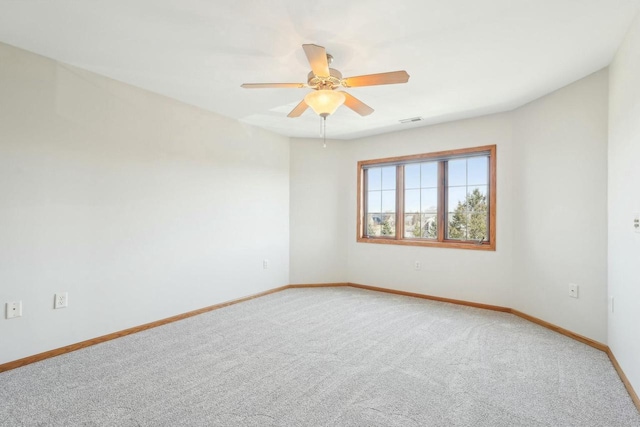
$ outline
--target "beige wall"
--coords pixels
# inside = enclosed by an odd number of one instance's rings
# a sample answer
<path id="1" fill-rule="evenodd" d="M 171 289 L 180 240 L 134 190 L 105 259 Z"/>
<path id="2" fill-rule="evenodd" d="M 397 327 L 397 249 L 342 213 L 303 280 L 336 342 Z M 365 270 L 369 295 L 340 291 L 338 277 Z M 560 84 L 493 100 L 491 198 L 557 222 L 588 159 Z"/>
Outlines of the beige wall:
<path id="1" fill-rule="evenodd" d="M 511 219 L 512 200 L 511 171 L 512 132 L 510 114 L 500 114 L 416 129 L 346 142 L 349 148 L 348 181 L 352 183 L 349 188 L 347 207 L 348 233 L 344 242 L 348 248 L 348 281 L 367 285 L 378 286 L 444 297 L 508 306 L 511 300 L 512 230 Z M 356 195 L 357 161 L 485 145 L 497 144 L 497 234 L 498 250 L 494 252 L 407 246 L 356 243 Z M 420 272 L 414 269 L 414 261 L 420 261 L 422 266 Z"/>
<path id="2" fill-rule="evenodd" d="M 609 152 L 608 183 L 609 187 L 608 222 L 609 239 L 608 258 L 609 295 L 613 300 L 613 311 L 609 310 L 608 324 L 609 344 L 617 359 L 636 392 L 640 394 L 640 274 L 636 269 L 640 264 L 640 234 L 633 229 L 633 220 L 636 215 L 640 215 L 640 125 L 640 16 L 637 16 L 610 68 L 609 117 Z"/>
<path id="3" fill-rule="evenodd" d="M 328 141 L 327 148 L 323 148 L 322 142 L 316 139 L 291 139 L 290 170 L 291 174 L 290 225 L 291 229 L 290 240 L 290 283 L 329 283 L 344 282 L 347 277 L 347 243 L 345 238 L 349 229 L 349 222 L 346 217 L 347 209 L 347 195 L 353 184 L 350 180 L 352 176 L 347 172 L 348 158 L 348 144 L 343 141 Z"/>
<path id="4" fill-rule="evenodd" d="M 292 197 L 296 217 L 320 222 L 327 214 L 347 225 L 325 228 L 327 236 L 317 233 L 317 227 L 291 222 L 292 250 L 291 271 L 297 282 L 345 281 L 516 308 L 601 342 L 606 342 L 606 209 L 607 74 L 604 70 L 511 112 L 349 141 L 334 141 L 326 151 L 320 151 L 312 141 L 292 140 L 292 159 L 305 167 L 292 167 L 291 188 L 311 188 L 322 197 L 322 203 L 312 203 L 312 196 L 299 203 Z M 497 248 L 495 252 L 356 243 L 356 161 L 484 145 L 497 144 Z M 314 264 L 323 259 L 326 271 L 341 271 L 346 268 L 340 256 L 347 247 L 346 275 L 340 277 L 315 274 Z M 294 256 L 293 247 L 302 247 L 303 241 L 315 248 L 312 257 Z M 567 295 L 570 281 L 580 286 L 580 299 L 573 299 Z M 414 271 L 414 261 L 422 261 L 422 270 Z M 337 218 L 332 211 L 336 206 L 343 211 Z M 322 179 L 323 171 L 332 175 L 331 179 Z"/>
<path id="5" fill-rule="evenodd" d="M 607 222 L 607 71 L 602 71 L 511 112 L 349 141 L 329 141 L 326 150 L 318 140 L 288 139 L 105 78 L 0 44 L 0 233 L 0 301 L 23 300 L 24 317 L 0 322 L 2 341 L 18 343 L 0 349 L 0 363 L 288 283 L 353 282 L 516 308 L 599 341 L 606 342 L 606 233 L 601 225 Z M 355 243 L 356 161 L 489 144 L 498 145 L 498 231 L 496 252 Z M 630 172 L 635 122 L 628 118 L 638 101 L 623 89 L 635 74 L 626 72 L 636 58 L 622 50 L 610 77 L 611 85 L 613 156 L 616 166 Z M 631 273 L 610 257 L 610 279 L 624 299 L 610 322 L 627 369 L 638 350 L 628 343 L 626 322 L 633 320 Z M 609 168 L 609 181 L 616 198 L 612 206 L 621 218 L 633 208 L 623 190 L 627 181 Z M 69 308 L 52 310 L 54 292 L 69 291 Z M 633 254 L 633 242 L 613 241 L 613 251 Z M 568 282 L 580 285 L 580 299 L 568 298 Z M 618 222 L 609 221 L 610 233 L 617 233 Z M 413 270 L 413 261 L 422 261 L 422 271 Z M 270 269 L 262 269 L 262 259 L 270 260 Z"/>
<path id="6" fill-rule="evenodd" d="M 23 300 L 23 318 L 0 320 L 0 363 L 19 358 L 289 283 L 289 139 L 182 104 L 0 43 L 0 302 Z M 54 292 L 69 291 L 69 308 L 53 310 Z M 271 261 L 269 270 L 262 269 L 263 258 Z"/>
<path id="7" fill-rule="evenodd" d="M 520 108 L 514 112 L 514 149 L 512 178 L 514 185 L 514 272 L 514 308 L 604 343 L 607 339 L 606 323 L 607 255 L 607 106 L 608 81 L 607 71 L 603 70 Z M 579 299 L 567 297 L 570 282 L 579 285 Z"/>

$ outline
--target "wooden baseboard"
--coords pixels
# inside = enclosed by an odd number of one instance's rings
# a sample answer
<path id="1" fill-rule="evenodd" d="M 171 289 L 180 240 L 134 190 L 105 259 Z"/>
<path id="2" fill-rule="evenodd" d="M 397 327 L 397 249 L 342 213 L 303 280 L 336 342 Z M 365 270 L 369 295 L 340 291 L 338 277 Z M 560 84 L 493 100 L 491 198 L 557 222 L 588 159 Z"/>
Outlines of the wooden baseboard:
<path id="1" fill-rule="evenodd" d="M 544 327 L 583 343 L 602 351 L 607 352 L 608 346 L 604 344 L 553 324 L 514 309 L 510 309 L 511 313 L 526 320 Z"/>
<path id="2" fill-rule="evenodd" d="M 510 308 L 506 307 L 491 305 L 479 303 L 460 300 L 446 298 L 411 292 L 397 290 L 372 286 L 353 283 L 348 283 L 348 286 L 368 290 L 387 293 L 418 298 L 467 306 L 489 310 L 503 312 L 510 312 Z"/>
<path id="3" fill-rule="evenodd" d="M 287 289 L 290 286 L 286 285 L 281 287 L 276 288 L 248 296 L 221 303 L 184 313 L 130 328 L 87 340 L 62 347 L 37 354 L 2 364 L 0 364 L 0 372 L 3 372 L 60 355 L 98 344 L 135 333 L 160 326 L 180 320 L 249 300 Z"/>
<path id="4" fill-rule="evenodd" d="M 508 307 L 491 305 L 454 299 L 440 297 L 424 294 L 371 286 L 352 283 L 348 283 L 349 286 L 357 288 L 381 292 L 437 301 L 495 311 L 510 313 L 534 323 L 574 339 L 602 351 L 606 352 L 608 348 L 606 345 L 563 328 L 527 314 Z"/>
<path id="5" fill-rule="evenodd" d="M 6 371 L 80 349 L 128 335 L 191 317 L 197 315 L 270 294 L 287 289 L 336 287 L 348 286 L 361 289 L 419 298 L 501 312 L 510 313 L 605 352 L 608 356 L 627 390 L 633 402 L 640 412 L 640 400 L 634 389 L 618 363 L 610 348 L 606 345 L 530 315 L 508 307 L 498 306 L 440 297 L 417 293 L 352 283 L 321 283 L 317 284 L 290 284 L 248 296 L 217 304 L 131 328 L 55 349 L 6 363 L 0 365 L 0 372 Z"/>
<path id="6" fill-rule="evenodd" d="M 348 286 L 363 289 L 400 295 L 467 306 L 509 313 L 578 341 L 606 353 L 628 392 L 633 402 L 640 412 L 640 400 L 624 372 L 618 363 L 610 348 L 604 344 L 548 322 L 525 313 L 511 308 L 484 304 L 453 299 L 438 297 L 429 295 L 371 286 L 352 283 L 348 283 Z"/>
<path id="7" fill-rule="evenodd" d="M 618 363 L 613 353 L 609 347 L 607 347 L 606 352 L 613 365 L 617 372 L 620 378 L 628 392 L 633 402 L 637 408 L 640 413 L 640 399 L 638 395 L 635 391 L 622 369 Z"/>
<path id="8" fill-rule="evenodd" d="M 288 289 L 295 288 L 314 288 L 335 287 L 340 287 L 349 286 L 349 283 L 338 282 L 336 283 L 330 283 L 308 284 L 291 284 L 284 287 Z"/>

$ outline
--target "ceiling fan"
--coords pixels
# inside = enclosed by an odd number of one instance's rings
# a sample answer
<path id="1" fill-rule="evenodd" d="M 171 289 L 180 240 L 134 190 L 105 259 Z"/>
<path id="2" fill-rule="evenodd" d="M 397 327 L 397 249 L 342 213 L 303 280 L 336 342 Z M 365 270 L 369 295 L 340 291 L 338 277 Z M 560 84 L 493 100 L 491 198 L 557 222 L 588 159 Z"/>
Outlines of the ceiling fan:
<path id="1" fill-rule="evenodd" d="M 308 75 L 307 83 L 245 83 L 240 86 L 244 88 L 307 88 L 314 89 L 288 114 L 288 118 L 298 117 L 310 106 L 319 115 L 324 118 L 333 113 L 342 103 L 363 117 L 370 114 L 375 110 L 343 90 L 336 90 L 341 87 L 345 88 L 402 83 L 406 83 L 410 77 L 405 70 L 343 78 L 341 72 L 329 67 L 333 59 L 331 55 L 327 53 L 324 47 L 313 44 L 302 44 L 303 48 L 312 70 Z"/>

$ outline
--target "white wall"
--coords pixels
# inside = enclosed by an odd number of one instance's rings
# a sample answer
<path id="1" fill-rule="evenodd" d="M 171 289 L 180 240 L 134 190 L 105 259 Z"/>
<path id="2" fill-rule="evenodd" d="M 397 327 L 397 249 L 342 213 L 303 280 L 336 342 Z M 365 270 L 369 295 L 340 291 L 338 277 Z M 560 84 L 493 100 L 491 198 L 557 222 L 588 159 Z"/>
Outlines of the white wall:
<path id="1" fill-rule="evenodd" d="M 345 237 L 348 232 L 348 225 L 346 201 L 348 192 L 351 186 L 351 175 L 347 173 L 347 146 L 344 141 L 327 141 L 327 148 L 323 148 L 322 143 L 316 139 L 292 139 L 291 144 L 290 167 L 291 179 L 290 196 L 290 224 L 291 229 L 290 242 L 290 279 L 293 284 L 331 283 L 344 282 L 347 277 L 347 248 Z"/>
<path id="2" fill-rule="evenodd" d="M 614 312 L 609 314 L 608 321 L 609 345 L 636 392 L 640 393 L 640 275 L 637 268 L 640 264 L 640 233 L 635 233 L 633 227 L 634 213 L 640 213 L 640 169 L 639 165 L 640 157 L 640 17 L 638 15 L 610 67 L 609 84 L 609 160 L 608 189 L 609 193 L 608 216 L 609 245 L 608 262 L 609 296 L 614 298 Z"/>
<path id="3" fill-rule="evenodd" d="M 325 150 L 318 140 L 289 140 L 120 83 L 0 44 L 0 257 L 0 301 L 23 300 L 24 317 L 0 322 L 0 338 L 20 345 L 0 347 L 0 363 L 288 283 L 352 282 L 515 308 L 606 343 L 606 231 L 596 225 L 606 223 L 607 72 L 599 72 L 515 111 L 350 141 L 331 141 Z M 356 243 L 356 161 L 497 143 L 498 171 L 497 251 L 493 252 Z M 638 340 L 628 337 L 628 321 L 637 323 L 637 281 L 627 265 L 638 258 L 638 240 L 620 226 L 632 211 L 640 211 L 640 201 L 625 194 L 630 182 L 639 182 L 630 161 L 639 149 L 630 143 L 637 137 L 638 71 L 637 26 L 611 68 L 611 114 L 610 181 L 610 252 L 610 281 L 618 302 L 611 329 L 623 368 L 637 379 Z M 65 290 L 70 292 L 70 308 L 52 310 L 53 293 Z M 569 281 L 581 285 L 578 301 L 566 296 Z M 422 261 L 422 271 L 413 271 L 413 261 Z M 547 217 L 568 218 L 572 221 L 549 222 Z M 262 270 L 262 259 L 270 259 L 270 269 Z"/>
<path id="4" fill-rule="evenodd" d="M 292 211 L 292 247 L 291 270 L 298 282 L 344 281 L 515 308 L 601 342 L 606 342 L 606 245 L 607 71 L 603 70 L 511 112 L 349 141 L 336 141 L 323 152 L 314 141 L 293 140 L 292 150 Z M 356 243 L 356 161 L 484 145 L 497 144 L 497 248 L 496 252 Z M 323 273 L 298 274 L 320 260 L 332 260 L 321 265 L 343 271 L 337 255 L 347 247 L 346 276 Z M 317 227 L 303 226 L 293 218 L 313 218 L 319 222 L 326 214 L 344 222 L 346 229 L 333 223 L 324 230 L 328 235 L 317 236 Z M 312 257 L 297 257 L 293 253 L 303 249 L 305 241 L 323 243 L 314 247 Z M 569 282 L 579 284 L 579 300 L 568 297 Z M 321 195 L 326 208 L 317 206 L 317 198 L 303 192 L 306 187 Z M 331 210 L 341 206 L 346 210 L 340 219 Z M 413 270 L 414 260 L 422 262 L 422 271 Z"/>
<path id="5" fill-rule="evenodd" d="M 516 186 L 514 202 L 514 308 L 604 343 L 607 339 L 606 323 L 607 255 L 607 115 L 608 77 L 605 69 L 520 108 L 514 112 L 514 158 L 512 178 Z M 579 285 L 579 298 L 575 299 L 568 296 L 569 282 Z"/>
<path id="6" fill-rule="evenodd" d="M 511 218 L 512 185 L 509 179 L 511 172 L 511 121 L 508 113 L 348 141 L 332 141 L 324 151 L 318 141 L 293 139 L 291 155 L 292 220 L 291 227 L 291 278 L 296 283 L 309 283 L 345 281 L 465 300 L 508 306 L 511 300 L 512 231 Z M 357 161 L 363 160 L 490 144 L 498 144 L 498 231 L 496 252 L 356 243 L 356 191 Z M 309 227 L 309 223 L 323 224 L 328 218 L 329 224 L 319 233 L 317 224 Z M 422 261 L 422 269 L 416 272 L 413 267 L 415 261 Z M 321 265 L 320 271 L 313 271 L 314 266 Z"/>
<path id="7" fill-rule="evenodd" d="M 0 364 L 19 358 L 289 283 L 289 140 L 144 91 L 4 45 L 0 46 L 0 303 L 22 299 L 24 317 L 0 321 Z M 56 291 L 69 291 L 69 308 L 53 311 L 53 296 Z M 262 259 L 270 259 L 270 269 L 262 270 Z"/>
<path id="8" fill-rule="evenodd" d="M 510 114 L 500 114 L 415 129 L 345 142 L 349 148 L 348 178 L 350 183 L 347 216 L 349 227 L 344 243 L 348 246 L 348 281 L 355 283 L 491 304 L 509 306 L 511 298 L 512 232 L 512 214 L 511 155 L 512 147 Z M 357 161 L 364 160 L 423 153 L 492 144 L 497 144 L 497 248 L 496 252 L 454 249 L 360 243 L 356 242 L 356 193 Z M 422 269 L 415 272 L 414 261 L 421 261 Z"/>

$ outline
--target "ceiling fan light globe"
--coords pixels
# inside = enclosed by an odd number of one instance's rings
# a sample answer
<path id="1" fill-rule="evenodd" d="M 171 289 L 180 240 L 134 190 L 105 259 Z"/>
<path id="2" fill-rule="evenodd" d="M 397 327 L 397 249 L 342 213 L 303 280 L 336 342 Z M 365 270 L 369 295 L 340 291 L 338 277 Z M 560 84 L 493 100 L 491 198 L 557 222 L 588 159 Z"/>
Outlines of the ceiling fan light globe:
<path id="1" fill-rule="evenodd" d="M 310 106 L 316 113 L 322 117 L 326 117 L 336 111 L 338 107 L 345 102 L 345 96 L 342 92 L 331 90 L 322 89 L 311 92 L 306 95 L 304 99 L 306 104 Z"/>

